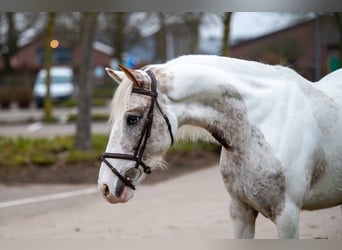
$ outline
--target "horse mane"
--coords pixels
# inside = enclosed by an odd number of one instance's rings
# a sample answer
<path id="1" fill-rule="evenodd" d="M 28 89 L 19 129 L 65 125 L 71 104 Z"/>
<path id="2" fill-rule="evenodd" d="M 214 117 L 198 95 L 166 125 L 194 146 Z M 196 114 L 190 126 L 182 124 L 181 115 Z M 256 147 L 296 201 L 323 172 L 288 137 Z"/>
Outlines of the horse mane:
<path id="1" fill-rule="evenodd" d="M 182 141 L 189 141 L 193 142 L 200 141 L 204 141 L 218 144 L 217 140 L 206 130 L 200 127 L 195 126 L 191 125 L 182 125 L 178 130 L 176 136 L 176 140 L 177 142 Z"/>
<path id="2" fill-rule="evenodd" d="M 130 99 L 131 94 L 132 92 L 133 84 L 128 78 L 124 78 L 122 82 L 121 82 L 116 90 L 112 100 L 111 107 L 111 111 L 110 115 L 109 122 L 112 123 L 117 119 L 122 119 L 122 118 L 124 114 L 127 109 Z"/>

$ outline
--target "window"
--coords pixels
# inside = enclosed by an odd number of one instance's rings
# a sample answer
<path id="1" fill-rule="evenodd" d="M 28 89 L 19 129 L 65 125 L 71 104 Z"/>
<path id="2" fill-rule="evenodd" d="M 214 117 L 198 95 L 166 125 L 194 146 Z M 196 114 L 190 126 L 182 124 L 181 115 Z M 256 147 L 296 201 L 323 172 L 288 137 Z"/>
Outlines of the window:
<path id="1" fill-rule="evenodd" d="M 68 48 L 56 48 L 52 50 L 52 63 L 55 64 L 71 64 L 71 50 Z M 44 50 L 43 48 L 39 48 L 37 51 L 37 58 L 39 63 L 42 64 L 44 63 Z"/>

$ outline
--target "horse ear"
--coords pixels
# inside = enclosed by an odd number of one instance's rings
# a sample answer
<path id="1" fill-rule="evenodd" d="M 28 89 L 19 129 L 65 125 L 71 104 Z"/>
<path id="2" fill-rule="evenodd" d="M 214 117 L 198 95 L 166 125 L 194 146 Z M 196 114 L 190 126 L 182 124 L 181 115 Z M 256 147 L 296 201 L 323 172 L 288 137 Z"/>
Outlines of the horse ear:
<path id="1" fill-rule="evenodd" d="M 138 77 L 137 72 L 132 69 L 130 69 L 120 64 L 118 66 L 133 83 L 134 86 L 137 87 L 142 88 L 141 84 L 137 79 Z"/>
<path id="2" fill-rule="evenodd" d="M 106 67 L 105 69 L 108 75 L 113 79 L 119 84 L 122 82 L 124 75 L 125 74 L 119 71 L 114 71 L 113 69 Z"/>

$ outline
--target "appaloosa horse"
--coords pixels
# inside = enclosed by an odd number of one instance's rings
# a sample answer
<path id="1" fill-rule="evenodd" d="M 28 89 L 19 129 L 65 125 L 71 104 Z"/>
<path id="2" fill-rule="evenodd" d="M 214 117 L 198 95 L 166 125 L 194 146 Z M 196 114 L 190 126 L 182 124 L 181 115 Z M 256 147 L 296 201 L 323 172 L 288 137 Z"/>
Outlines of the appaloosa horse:
<path id="1" fill-rule="evenodd" d="M 136 184 L 157 167 L 163 155 L 172 144 L 179 128 L 186 125 L 202 128 L 196 137 L 212 137 L 222 145 L 220 168 L 224 183 L 231 197 L 230 214 L 235 238 L 254 238 L 256 216 L 260 213 L 271 220 L 276 224 L 279 238 L 299 238 L 299 218 L 301 209 L 311 210 L 331 207 L 342 204 L 342 70 L 336 71 L 316 83 L 308 81 L 289 68 L 230 58 L 214 56 L 183 56 L 163 64 L 148 66 L 138 70 L 133 70 L 120 66 L 122 71 L 106 70 L 113 79 L 120 84 L 113 99 L 112 127 L 106 151 L 103 156 L 98 181 L 99 188 L 107 201 L 112 203 L 126 202 L 133 197 Z"/>

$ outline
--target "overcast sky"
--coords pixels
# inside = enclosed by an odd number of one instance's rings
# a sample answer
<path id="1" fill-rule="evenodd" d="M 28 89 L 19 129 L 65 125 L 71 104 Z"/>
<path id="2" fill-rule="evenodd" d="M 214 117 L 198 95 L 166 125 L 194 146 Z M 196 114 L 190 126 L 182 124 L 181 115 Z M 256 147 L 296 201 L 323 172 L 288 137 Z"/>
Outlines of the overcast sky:
<path id="1" fill-rule="evenodd" d="M 289 25 L 292 21 L 297 20 L 300 18 L 308 18 L 313 17 L 314 13 L 293 13 L 261 12 L 236 12 L 232 14 L 231 27 L 231 32 L 230 34 L 231 40 L 251 38 L 259 36 L 284 28 Z M 218 18 L 211 17 L 207 17 L 201 29 L 201 34 L 206 37 L 208 36 L 221 37 L 222 35 L 222 24 Z"/>

